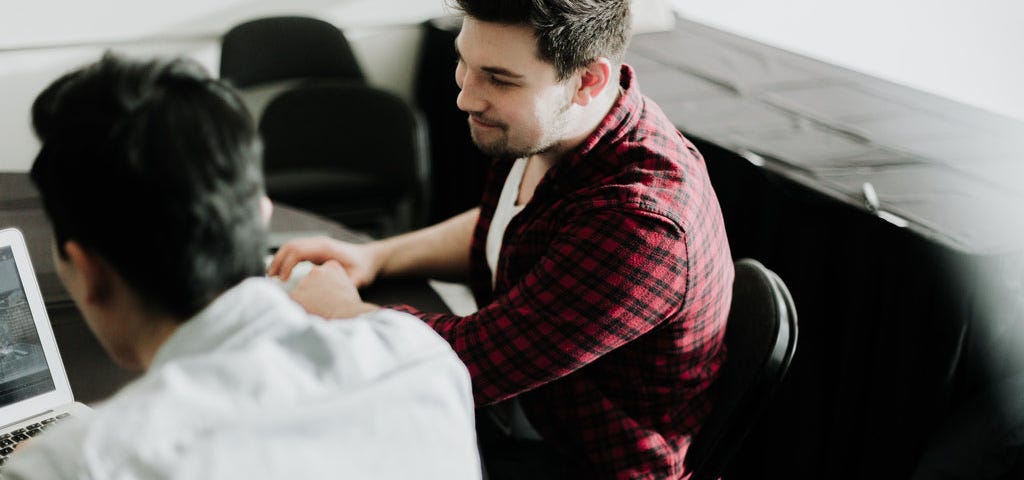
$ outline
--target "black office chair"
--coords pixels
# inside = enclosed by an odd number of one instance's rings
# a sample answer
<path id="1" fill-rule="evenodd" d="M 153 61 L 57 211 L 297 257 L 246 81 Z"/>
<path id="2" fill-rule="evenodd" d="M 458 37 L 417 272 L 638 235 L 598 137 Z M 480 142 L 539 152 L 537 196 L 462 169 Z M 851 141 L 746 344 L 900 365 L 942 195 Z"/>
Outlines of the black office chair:
<path id="1" fill-rule="evenodd" d="M 798 327 L 796 310 L 787 288 L 777 275 L 755 260 L 743 259 L 735 262 L 735 281 L 725 340 L 727 355 L 717 386 L 719 396 L 715 407 L 691 445 L 685 460 L 694 480 L 712 480 L 719 477 L 768 403 L 772 395 L 785 376 L 796 348 Z"/>
<path id="2" fill-rule="evenodd" d="M 256 120 L 260 118 L 266 105 L 279 94 L 297 85 L 322 81 L 348 82 L 361 84 L 366 83 L 364 74 L 343 32 L 332 24 L 316 18 L 292 16 L 282 16 L 256 19 L 233 26 L 221 39 L 220 76 L 237 87 L 242 99 Z"/>
<path id="3" fill-rule="evenodd" d="M 298 86 L 277 96 L 267 106 L 258 126 L 265 142 L 264 159 L 268 194 L 273 200 L 312 211 L 374 236 L 386 236 L 422 226 L 428 211 L 429 154 L 425 124 L 416 110 L 399 97 L 368 85 L 327 83 Z"/>
<path id="4" fill-rule="evenodd" d="M 220 76 L 231 81 L 236 87 L 244 88 L 266 83 L 299 78 L 312 79 L 342 79 L 359 83 L 365 82 L 365 77 L 344 34 L 332 24 L 322 20 L 306 17 L 284 16 L 255 19 L 232 27 L 222 38 L 220 65 Z"/>

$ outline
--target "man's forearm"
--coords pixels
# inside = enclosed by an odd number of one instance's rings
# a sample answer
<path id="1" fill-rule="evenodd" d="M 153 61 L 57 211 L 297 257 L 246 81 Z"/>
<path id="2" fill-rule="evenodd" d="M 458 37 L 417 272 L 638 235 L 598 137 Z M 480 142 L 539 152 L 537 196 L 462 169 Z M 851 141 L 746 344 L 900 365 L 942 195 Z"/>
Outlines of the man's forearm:
<path id="1" fill-rule="evenodd" d="M 468 278 L 469 272 L 469 252 L 472 235 L 479 216 L 479 208 L 474 208 L 438 224 L 377 242 L 375 246 L 379 251 L 383 259 L 380 271 L 380 277 L 395 277 L 418 276 L 460 280 Z"/>

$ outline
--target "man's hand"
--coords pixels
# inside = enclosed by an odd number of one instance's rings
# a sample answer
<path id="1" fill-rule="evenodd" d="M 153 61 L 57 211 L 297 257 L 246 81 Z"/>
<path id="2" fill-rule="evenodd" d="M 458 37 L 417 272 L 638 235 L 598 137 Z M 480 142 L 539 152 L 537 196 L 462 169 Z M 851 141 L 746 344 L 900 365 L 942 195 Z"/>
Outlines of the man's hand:
<path id="1" fill-rule="evenodd" d="M 291 298 L 300 304 L 309 312 L 327 319 L 350 318 L 380 308 L 375 305 L 363 302 L 354 283 L 340 263 L 334 260 L 329 260 L 322 265 L 314 267 L 306 277 L 302 279 L 291 293 Z"/>
<path id="2" fill-rule="evenodd" d="M 370 285 L 377 278 L 383 260 L 372 244 L 352 244 L 321 236 L 293 240 L 283 244 L 274 257 L 267 271 L 268 276 L 277 276 L 283 281 L 287 281 L 295 265 L 303 261 L 309 261 L 316 264 L 323 264 L 333 260 L 341 266 L 355 287 L 360 288 Z"/>

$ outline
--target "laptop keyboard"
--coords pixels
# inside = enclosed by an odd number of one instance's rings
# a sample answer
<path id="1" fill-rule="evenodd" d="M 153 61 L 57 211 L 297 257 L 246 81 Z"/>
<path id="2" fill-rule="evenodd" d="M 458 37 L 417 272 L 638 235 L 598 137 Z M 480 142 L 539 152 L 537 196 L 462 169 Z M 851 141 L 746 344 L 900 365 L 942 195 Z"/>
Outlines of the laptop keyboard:
<path id="1" fill-rule="evenodd" d="M 7 433 L 0 434 L 0 466 L 4 465 L 7 461 L 10 454 L 14 452 L 18 444 L 31 438 L 37 435 L 57 422 L 70 416 L 70 413 L 62 413 L 54 417 L 47 418 L 39 422 L 31 424 Z"/>

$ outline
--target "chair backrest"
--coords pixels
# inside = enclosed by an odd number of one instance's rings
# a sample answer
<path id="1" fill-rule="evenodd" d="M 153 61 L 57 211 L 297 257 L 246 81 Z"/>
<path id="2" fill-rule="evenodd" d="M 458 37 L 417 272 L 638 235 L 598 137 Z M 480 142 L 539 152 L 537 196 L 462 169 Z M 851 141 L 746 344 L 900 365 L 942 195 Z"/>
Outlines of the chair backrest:
<path id="1" fill-rule="evenodd" d="M 429 172 L 429 150 L 425 123 L 417 111 L 403 99 L 386 91 L 365 84 L 321 83 L 297 86 L 278 95 L 267 105 L 258 124 L 264 142 L 264 164 L 270 197 L 312 198 L 318 195 L 317 187 L 337 199 L 364 201 L 370 198 L 391 199 L 408 196 L 414 204 L 410 226 L 420 226 L 427 212 Z M 276 181 L 290 174 L 295 181 Z"/>
<path id="2" fill-rule="evenodd" d="M 691 480 L 712 480 L 719 477 L 768 403 L 772 395 L 785 376 L 796 348 L 798 327 L 796 311 L 788 289 L 777 275 L 755 260 L 743 259 L 736 262 L 733 294 L 725 337 L 726 357 L 718 382 L 718 398 L 714 408 L 689 448 L 685 462 L 692 473 Z"/>
<path id="3" fill-rule="evenodd" d="M 341 79 L 358 82 L 365 82 L 365 77 L 344 34 L 332 24 L 316 18 L 289 16 L 254 19 L 234 26 L 223 36 L 221 46 L 220 77 L 231 81 L 236 87 L 245 88 L 260 84 L 298 78 L 323 79 Z"/>

